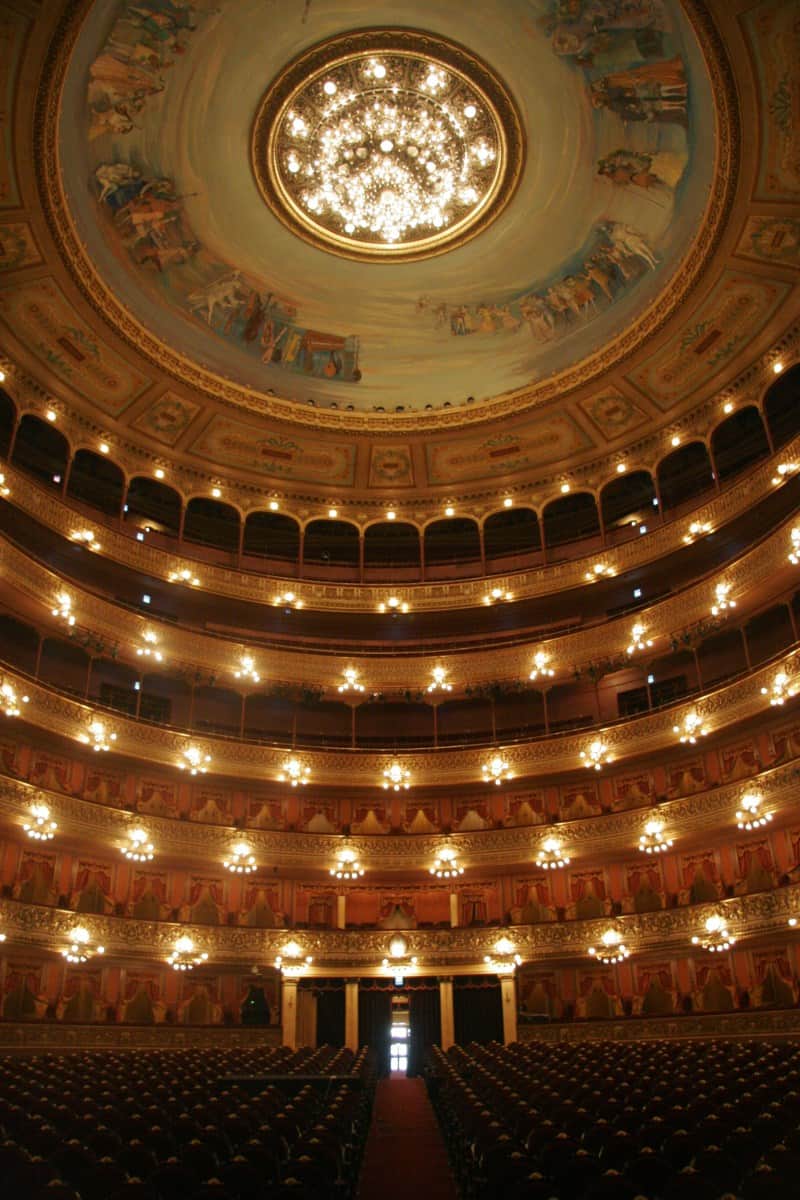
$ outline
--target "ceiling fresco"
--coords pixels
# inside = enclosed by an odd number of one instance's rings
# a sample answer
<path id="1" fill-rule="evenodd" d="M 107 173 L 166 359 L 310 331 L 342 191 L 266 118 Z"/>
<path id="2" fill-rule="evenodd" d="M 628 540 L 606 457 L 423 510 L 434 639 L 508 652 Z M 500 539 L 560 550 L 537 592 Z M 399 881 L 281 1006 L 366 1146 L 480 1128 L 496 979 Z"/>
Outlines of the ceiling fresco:
<path id="1" fill-rule="evenodd" d="M 365 25 L 362 0 L 315 0 L 305 5 L 257 0 L 122 0 L 88 6 L 72 50 L 61 94 L 58 151 L 65 202 L 87 262 L 139 326 L 192 369 L 251 391 L 340 409 L 417 410 L 522 393 L 575 370 L 585 379 L 626 351 L 637 325 L 681 298 L 681 289 L 701 266 L 698 251 L 713 194 L 719 132 L 708 68 L 691 22 L 677 0 L 497 0 L 488 19 L 483 6 L 457 6 L 449 0 L 369 5 L 370 25 L 417 28 L 454 40 L 487 63 L 512 95 L 524 129 L 524 165 L 516 191 L 499 217 L 467 244 L 420 262 L 357 262 L 304 242 L 283 225 L 265 204 L 251 168 L 250 139 L 255 114 L 270 83 L 292 58 L 329 38 Z M 57 295 L 37 337 L 57 341 Z M 551 446 L 558 457 L 575 438 L 567 425 Z M 471 448 L 458 471 L 471 472 Z"/>

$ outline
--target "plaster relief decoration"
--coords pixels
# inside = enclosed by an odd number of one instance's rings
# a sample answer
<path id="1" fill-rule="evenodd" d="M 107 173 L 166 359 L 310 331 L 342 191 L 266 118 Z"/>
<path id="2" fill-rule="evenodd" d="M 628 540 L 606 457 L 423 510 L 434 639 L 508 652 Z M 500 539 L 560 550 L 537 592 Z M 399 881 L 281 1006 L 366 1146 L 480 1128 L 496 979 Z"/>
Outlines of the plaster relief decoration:
<path id="1" fill-rule="evenodd" d="M 291 436 L 257 427 L 226 417 L 216 417 L 191 444 L 190 451 L 216 465 L 248 470 L 301 482 L 348 486 L 354 483 L 355 445 L 347 443 L 329 443 L 313 437 L 303 438 L 292 432 Z"/>
<path id="2" fill-rule="evenodd" d="M 19 206 L 20 200 L 13 150 L 14 99 L 21 60 L 31 22 L 28 16 L 10 11 L 7 6 L 0 17 L 0 103 L 4 117 L 0 126 L 0 208 L 13 208 Z"/>
<path id="3" fill-rule="evenodd" d="M 796 199 L 800 194 L 800 44 L 800 25 L 798 21 L 796 4 L 791 0 L 783 0 L 779 3 L 757 5 L 742 18 L 755 63 L 758 81 L 762 134 L 758 194 L 760 198 L 773 200 Z"/>
<path id="4" fill-rule="evenodd" d="M 200 410 L 198 405 L 172 392 L 167 392 L 141 413 L 131 423 L 132 427 L 152 437 L 168 446 L 174 446 L 189 426 Z"/>
<path id="5" fill-rule="evenodd" d="M 641 407 L 619 391 L 608 389 L 596 396 L 578 402 L 580 409 L 606 439 L 610 441 L 630 432 L 649 419 L 648 415 Z"/>
<path id="6" fill-rule="evenodd" d="M 151 381 L 98 339 L 94 331 L 78 315 L 74 306 L 54 280 L 45 278 L 16 285 L 13 289 L 0 291 L 0 315 L 26 349 L 41 359 L 58 378 L 110 416 L 117 417 L 148 387 Z"/>
<path id="7" fill-rule="evenodd" d="M 426 443 L 427 478 L 431 485 L 466 482 L 487 477 L 497 477 L 563 460 L 583 449 L 591 448 L 593 442 L 569 414 L 555 415 L 529 422 L 515 430 L 510 428 L 485 436 L 465 436 Z"/>
<path id="8" fill-rule="evenodd" d="M 41 255 L 30 225 L 25 222 L 0 224 L 0 271 L 12 271 L 39 264 L 42 260 Z"/>
<path id="9" fill-rule="evenodd" d="M 686 397 L 700 385 L 709 382 L 751 342 L 764 327 L 790 291 L 788 284 L 734 272 L 727 272 L 692 316 L 688 324 L 658 352 L 627 378 L 661 409 L 666 410 Z"/>
<path id="10" fill-rule="evenodd" d="M 415 482 L 411 447 L 407 444 L 383 444 L 370 446 L 369 487 L 413 487 Z"/>
<path id="11" fill-rule="evenodd" d="M 490 22 L 478 6 L 461 7 L 453 27 L 458 46 L 427 28 L 432 15 L 414 2 L 397 30 L 397 4 L 379 0 L 366 13 L 361 0 L 314 0 L 314 22 L 301 23 L 260 0 L 216 0 L 176 6 L 171 0 L 118 0 L 111 8 L 94 0 L 75 21 L 76 43 L 54 79 L 60 116 L 48 135 L 58 155 L 68 201 L 51 196 L 74 233 L 68 254 L 79 277 L 89 269 L 104 283 L 108 314 L 121 333 L 189 382 L 201 378 L 220 395 L 291 401 L 374 411 L 433 408 L 515 394 L 570 370 L 588 377 L 620 356 L 657 310 L 672 309 L 701 267 L 708 243 L 698 236 L 724 212 L 731 163 L 715 154 L 715 98 L 722 100 L 717 52 L 700 13 L 673 0 L 635 0 L 623 9 L 593 0 L 568 8 L 551 0 L 498 0 Z M 440 196 L 448 186 L 448 156 L 465 164 L 466 182 L 448 204 L 428 204 L 423 166 L 438 174 Z M 384 126 L 350 146 L 344 127 L 362 129 L 354 106 L 363 91 L 376 96 Z M 412 485 L 411 462 L 394 446 L 371 464 L 371 472 L 400 487 Z M 407 231 L 398 195 L 419 201 L 412 219 L 430 223 L 418 252 L 395 254 Z M 387 179 L 373 224 L 363 219 L 359 197 L 373 171 Z M 408 134 L 420 103 L 444 139 L 433 149 L 421 127 Z M 346 221 L 334 203 L 343 170 L 353 184 Z M 528 461 L 550 461 L 564 449 L 566 429 L 548 449 Z M 291 72 L 311 63 L 297 89 Z M 305 161 L 305 142 L 324 150 Z M 433 44 L 445 46 L 433 70 Z"/>
<path id="12" fill-rule="evenodd" d="M 792 216 L 763 216 L 749 217 L 736 251 L 738 256 L 762 262 L 773 262 L 785 267 L 800 269 L 800 218 Z"/>

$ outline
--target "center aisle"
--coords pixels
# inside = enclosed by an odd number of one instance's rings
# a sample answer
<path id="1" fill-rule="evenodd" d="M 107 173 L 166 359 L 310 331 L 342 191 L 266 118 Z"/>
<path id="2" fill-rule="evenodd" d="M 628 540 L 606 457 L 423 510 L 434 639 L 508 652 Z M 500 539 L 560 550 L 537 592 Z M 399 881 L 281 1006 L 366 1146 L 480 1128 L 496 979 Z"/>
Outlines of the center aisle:
<path id="1" fill-rule="evenodd" d="M 406 1200 L 423 1194 L 427 1200 L 457 1200 L 458 1193 L 452 1176 L 442 1135 L 423 1082 L 420 1078 L 391 1077 L 380 1080 L 377 1085 L 372 1122 L 366 1145 L 363 1168 L 358 1193 L 358 1200 Z"/>

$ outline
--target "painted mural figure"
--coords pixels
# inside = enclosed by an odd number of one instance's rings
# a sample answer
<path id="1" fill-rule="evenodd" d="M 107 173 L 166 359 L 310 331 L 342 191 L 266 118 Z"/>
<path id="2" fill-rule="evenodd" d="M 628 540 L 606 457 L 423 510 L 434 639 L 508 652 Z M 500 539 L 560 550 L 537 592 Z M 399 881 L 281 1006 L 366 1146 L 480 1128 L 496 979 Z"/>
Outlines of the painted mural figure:
<path id="1" fill-rule="evenodd" d="M 677 58 L 611 73 L 590 83 L 590 99 L 594 108 L 607 108 L 625 121 L 670 122 L 686 124 L 688 90 L 682 60 Z"/>
<path id="2" fill-rule="evenodd" d="M 684 165 L 678 155 L 667 152 L 651 154 L 624 148 L 620 148 L 597 162 L 597 175 L 607 179 L 616 186 L 632 186 L 647 190 L 660 187 L 675 188 L 683 173 Z"/>

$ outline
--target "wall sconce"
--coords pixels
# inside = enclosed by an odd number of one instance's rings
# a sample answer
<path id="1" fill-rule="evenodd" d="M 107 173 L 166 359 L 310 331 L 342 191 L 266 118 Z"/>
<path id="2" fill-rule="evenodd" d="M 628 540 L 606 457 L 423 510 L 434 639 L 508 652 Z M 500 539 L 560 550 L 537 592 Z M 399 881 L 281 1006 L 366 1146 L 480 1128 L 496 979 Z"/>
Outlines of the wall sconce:
<path id="1" fill-rule="evenodd" d="M 385 601 L 378 604 L 377 611 L 381 613 L 391 612 L 392 613 L 408 613 L 410 609 L 409 603 L 396 595 L 392 595 Z"/>
<path id="2" fill-rule="evenodd" d="M 534 681 L 540 677 L 545 678 L 553 678 L 555 671 L 549 664 L 550 660 L 543 650 L 539 650 L 534 654 L 533 663 L 533 667 L 529 675 L 529 680 Z"/>
<path id="3" fill-rule="evenodd" d="M 602 578 L 610 578 L 616 576 L 616 570 L 608 564 L 604 563 L 596 563 L 591 570 L 586 572 L 584 577 L 587 582 L 594 582 Z"/>
<path id="4" fill-rule="evenodd" d="M 384 790 L 392 789 L 396 792 L 402 789 L 407 791 L 410 786 L 410 772 L 397 762 L 393 761 L 384 769 L 382 786 Z"/>
<path id="5" fill-rule="evenodd" d="M 20 705 L 29 703 L 29 697 L 25 695 L 18 699 L 17 692 L 13 685 L 6 681 L 0 687 L 0 706 L 5 715 L 11 718 L 19 716 L 21 712 Z"/>
<path id="6" fill-rule="evenodd" d="M 302 949 L 296 941 L 291 941 L 284 946 L 282 954 L 278 955 L 274 962 L 275 967 L 279 970 L 284 978 L 298 978 L 306 973 L 314 959 L 310 956 L 303 957 Z"/>
<path id="7" fill-rule="evenodd" d="M 428 872 L 438 878 L 454 878 L 464 874 L 464 867 L 459 864 L 457 852 L 452 846 L 445 845 L 439 851 Z"/>
<path id="8" fill-rule="evenodd" d="M 135 828 L 127 832 L 128 844 L 121 848 L 123 855 L 131 861 L 140 862 L 151 861 L 154 856 L 154 846 L 149 841 L 148 833 L 140 828 Z"/>
<path id="9" fill-rule="evenodd" d="M 245 679 L 256 684 L 260 683 L 261 679 L 260 675 L 255 669 L 255 662 L 253 656 L 244 653 L 240 659 L 240 666 L 234 673 L 236 679 Z"/>
<path id="10" fill-rule="evenodd" d="M 94 954 L 103 955 L 105 951 L 104 946 L 100 945 L 93 947 L 89 931 L 84 926 L 77 926 L 71 931 L 69 945 L 61 951 L 62 956 L 69 962 L 75 964 L 82 964 L 89 960 Z"/>
<path id="11" fill-rule="evenodd" d="M 513 773 L 510 769 L 509 763 L 504 759 L 500 753 L 496 753 L 492 758 L 483 764 L 481 769 L 483 782 L 488 783 L 493 783 L 499 786 L 503 782 L 513 778 Z"/>
<path id="12" fill-rule="evenodd" d="M 71 532 L 71 540 L 85 546 L 92 551 L 97 552 L 101 549 L 101 545 L 97 540 L 95 535 L 89 528 Z"/>
<path id="13" fill-rule="evenodd" d="M 692 710 L 684 716 L 682 724 L 673 726 L 673 732 L 678 735 L 680 743 L 694 745 L 700 737 L 708 736 L 709 729 L 705 724 L 703 719 L 696 710 Z"/>
<path id="14" fill-rule="evenodd" d="M 591 743 L 587 749 L 579 753 L 584 766 L 588 769 L 601 770 L 603 766 L 612 762 L 613 758 L 609 752 L 608 745 L 598 739 Z"/>
<path id="15" fill-rule="evenodd" d="M 109 732 L 103 722 L 95 718 L 89 725 L 87 733 L 78 734 L 77 740 L 86 745 L 90 745 L 95 752 L 107 752 L 111 749 L 111 745 L 117 738 L 116 732 Z"/>
<path id="16" fill-rule="evenodd" d="M 508 602 L 514 599 L 511 591 L 498 587 L 490 589 L 492 590 L 483 596 L 483 604 L 488 606 L 498 602 Z"/>
<path id="17" fill-rule="evenodd" d="M 183 761 L 178 762 L 179 769 L 186 770 L 193 776 L 207 773 L 208 765 L 211 761 L 211 756 L 205 753 L 195 745 L 191 744 L 182 750 Z"/>
<path id="18" fill-rule="evenodd" d="M 715 590 L 715 602 L 711 608 L 712 615 L 716 616 L 723 612 L 736 607 L 736 601 L 728 598 L 731 590 L 731 585 L 726 583 L 721 583 L 716 585 Z"/>
<path id="19" fill-rule="evenodd" d="M 622 935 L 615 928 L 608 928 L 601 936 L 601 946 L 596 948 L 591 945 L 588 949 L 588 954 L 600 962 L 609 965 L 620 963 L 629 957 L 631 952 L 622 939 Z"/>
<path id="20" fill-rule="evenodd" d="M 199 966 L 207 962 L 208 956 L 207 952 L 196 953 L 195 942 L 187 935 L 183 935 L 176 940 L 173 950 L 166 961 L 175 971 L 191 971 L 195 966 Z"/>
<path id="21" fill-rule="evenodd" d="M 439 665 L 433 668 L 432 673 L 432 680 L 426 689 L 428 693 L 443 692 L 448 692 L 452 691 L 452 685 L 447 680 L 447 669 Z"/>
<path id="22" fill-rule="evenodd" d="M 159 663 L 163 661 L 163 653 L 157 649 L 159 642 L 157 634 L 152 630 L 145 630 L 142 635 L 142 640 L 144 644 L 136 649 L 136 656 L 150 658 Z"/>
<path id="23" fill-rule="evenodd" d="M 229 857 L 223 863 L 224 868 L 235 874 L 245 874 L 254 872 L 256 868 L 256 860 L 249 846 L 242 841 L 233 845 Z"/>
<path id="24" fill-rule="evenodd" d="M 306 766 L 299 759 L 293 757 L 285 761 L 277 777 L 280 782 L 289 782 L 293 788 L 299 785 L 304 786 L 308 784 L 311 772 L 310 767 Z"/>
<path id="25" fill-rule="evenodd" d="M 550 870 L 561 869 L 570 863 L 570 857 L 563 852 L 560 840 L 553 836 L 548 836 L 542 842 L 536 858 L 536 865 L 543 869 Z"/>
<path id="26" fill-rule="evenodd" d="M 184 584 L 188 586 L 196 587 L 200 585 L 200 581 L 198 577 L 194 576 L 193 572 L 187 568 L 176 568 L 168 573 L 168 582 Z"/>
<path id="27" fill-rule="evenodd" d="M 29 810 L 30 816 L 28 821 L 23 824 L 23 830 L 30 839 L 44 841 L 52 839 L 58 827 L 56 822 L 50 819 L 50 809 L 44 802 L 31 803 Z"/>
<path id="28" fill-rule="evenodd" d="M 767 825 L 772 819 L 772 813 L 767 811 L 761 812 L 763 798 L 757 793 L 747 793 L 742 798 L 740 802 L 742 808 L 735 813 L 738 828 L 749 831 Z"/>
<path id="29" fill-rule="evenodd" d="M 329 874 L 340 880 L 351 881 L 362 877 L 365 872 L 358 860 L 357 852 L 350 847 L 343 847 L 336 855 L 336 864 L 329 869 Z"/>
<path id="30" fill-rule="evenodd" d="M 484 962 L 491 973 L 503 976 L 513 976 L 517 967 L 521 965 L 523 960 L 519 954 L 515 952 L 515 947 L 508 937 L 501 937 L 494 945 L 494 953 L 485 955 Z"/>
<path id="31" fill-rule="evenodd" d="M 286 608 L 292 608 L 296 610 L 300 610 L 304 608 L 304 600 L 296 595 L 297 594 L 290 590 L 276 595 L 273 599 L 274 606 L 282 606 Z"/>
<path id="32" fill-rule="evenodd" d="M 56 606 L 51 611 L 53 616 L 57 617 L 64 621 L 70 627 L 75 625 L 76 618 L 72 611 L 72 600 L 68 593 L 62 591 L 56 598 Z"/>
<path id="33" fill-rule="evenodd" d="M 737 940 L 730 932 L 725 919 L 722 915 L 716 914 L 707 918 L 704 924 L 704 934 L 697 936 L 693 936 L 691 940 L 693 945 L 699 945 L 711 952 L 722 952 L 728 950 Z"/>
<path id="34" fill-rule="evenodd" d="M 770 697 L 770 706 L 783 706 L 787 699 L 793 698 L 800 689 L 800 685 L 796 678 L 792 678 L 786 671 L 780 671 L 775 675 L 771 688 L 764 687 L 760 689 L 762 695 Z"/>
<path id="35" fill-rule="evenodd" d="M 340 684 L 337 689 L 340 694 L 345 694 L 350 692 L 359 693 L 363 693 L 365 689 L 364 685 L 359 682 L 359 673 L 355 668 L 349 667 L 344 670 L 344 683 Z"/>
<path id="36" fill-rule="evenodd" d="M 664 836 L 665 824 L 659 817 L 652 817 L 645 823 L 644 830 L 639 839 L 639 850 L 649 854 L 655 854 L 667 851 L 673 844 L 673 839 Z"/>

